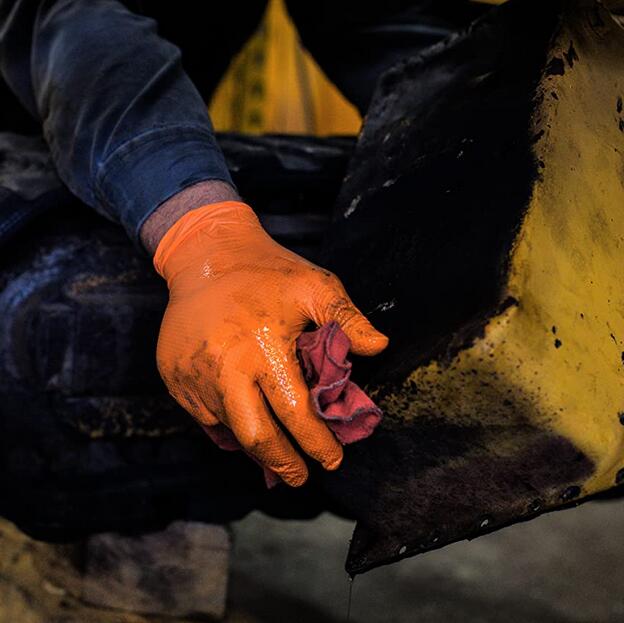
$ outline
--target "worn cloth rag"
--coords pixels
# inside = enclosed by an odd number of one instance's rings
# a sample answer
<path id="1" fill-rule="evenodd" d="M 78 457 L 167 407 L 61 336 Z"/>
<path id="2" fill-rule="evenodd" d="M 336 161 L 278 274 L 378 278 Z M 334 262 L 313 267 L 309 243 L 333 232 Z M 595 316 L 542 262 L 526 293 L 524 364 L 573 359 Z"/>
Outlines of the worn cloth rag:
<path id="1" fill-rule="evenodd" d="M 301 333 L 297 341 L 297 352 L 317 415 L 324 420 L 340 442 L 346 445 L 366 438 L 372 434 L 382 418 L 382 411 L 363 390 L 350 380 L 352 364 L 347 358 L 350 346 L 350 341 L 337 322 L 332 321 L 314 331 Z M 232 432 L 224 425 L 220 424 L 215 426 L 205 426 L 204 429 L 214 443 L 224 450 L 233 451 L 242 449 Z M 269 489 L 282 481 L 276 474 L 265 468 L 265 480 Z"/>

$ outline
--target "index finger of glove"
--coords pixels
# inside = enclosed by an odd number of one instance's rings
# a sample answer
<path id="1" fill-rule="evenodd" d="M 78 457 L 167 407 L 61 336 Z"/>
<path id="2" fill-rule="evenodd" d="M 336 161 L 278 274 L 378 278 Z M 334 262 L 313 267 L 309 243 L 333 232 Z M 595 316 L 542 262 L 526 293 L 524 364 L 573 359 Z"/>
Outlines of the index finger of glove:
<path id="1" fill-rule="evenodd" d="M 343 457 L 342 447 L 328 427 L 315 412 L 311 397 L 295 354 L 293 344 L 291 356 L 285 356 L 282 360 L 282 374 L 278 375 L 267 373 L 259 376 L 258 383 L 276 415 L 288 430 L 304 452 L 321 463 L 328 470 L 338 469 Z"/>
<path id="2" fill-rule="evenodd" d="M 288 484 L 295 487 L 303 485 L 307 479 L 308 471 L 304 461 L 296 451 L 279 428 L 269 412 L 262 396 L 259 386 L 249 378 L 239 379 L 237 383 L 228 382 L 228 388 L 223 399 L 226 421 L 243 448 L 257 459 L 261 464 L 277 474 Z"/>

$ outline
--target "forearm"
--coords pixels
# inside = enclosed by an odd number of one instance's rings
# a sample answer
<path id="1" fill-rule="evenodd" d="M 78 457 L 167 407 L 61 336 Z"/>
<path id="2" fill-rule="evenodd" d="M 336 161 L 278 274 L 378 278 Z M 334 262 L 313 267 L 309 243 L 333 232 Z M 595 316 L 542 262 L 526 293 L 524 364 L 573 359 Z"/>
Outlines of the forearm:
<path id="1" fill-rule="evenodd" d="M 155 209 L 187 188 L 206 180 L 231 181 L 222 155 L 216 143 L 204 102 L 182 69 L 179 49 L 158 36 L 154 21 L 129 12 L 116 0 L 0 0 L 0 69 L 8 84 L 34 116 L 40 120 L 59 175 L 74 194 L 103 214 L 122 224 L 135 241 L 144 223 Z"/>
<path id="2" fill-rule="evenodd" d="M 182 191 L 159 206 L 145 221 L 140 231 L 140 238 L 144 247 L 150 255 L 154 255 L 159 242 L 170 227 L 181 217 L 186 213 L 194 209 L 210 204 L 214 204 L 224 201 L 239 201 L 240 197 L 230 184 L 220 181 L 205 181 L 192 186 Z"/>

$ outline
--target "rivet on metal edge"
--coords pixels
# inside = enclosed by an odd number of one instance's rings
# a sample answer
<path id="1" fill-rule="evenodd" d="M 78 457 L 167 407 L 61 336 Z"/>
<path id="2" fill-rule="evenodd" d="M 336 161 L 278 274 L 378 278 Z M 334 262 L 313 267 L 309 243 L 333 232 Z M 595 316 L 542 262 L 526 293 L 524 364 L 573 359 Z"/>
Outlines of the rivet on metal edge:
<path id="1" fill-rule="evenodd" d="M 561 495 L 561 500 L 566 501 L 571 500 L 579 496 L 581 492 L 581 488 L 577 485 L 573 485 L 564 490 L 564 491 Z"/>
<path id="2" fill-rule="evenodd" d="M 531 503 L 529 507 L 530 512 L 534 513 L 539 511 L 542 507 L 542 501 L 538 499 L 534 499 Z"/>

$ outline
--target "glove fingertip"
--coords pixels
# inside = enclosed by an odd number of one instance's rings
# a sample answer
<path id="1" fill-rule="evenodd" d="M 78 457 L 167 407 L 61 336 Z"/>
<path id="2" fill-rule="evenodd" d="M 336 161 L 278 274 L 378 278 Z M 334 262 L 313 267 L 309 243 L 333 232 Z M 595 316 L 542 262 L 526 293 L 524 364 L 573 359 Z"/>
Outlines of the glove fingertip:
<path id="1" fill-rule="evenodd" d="M 364 320 L 359 326 L 354 326 L 351 331 L 345 331 L 351 342 L 351 350 L 355 355 L 369 356 L 373 356 L 382 352 L 389 345 L 389 338 L 375 329 L 368 321 Z"/>
<path id="2" fill-rule="evenodd" d="M 297 473 L 288 475 L 282 474 L 282 479 L 290 486 L 295 488 L 303 486 L 307 482 L 308 478 L 308 473 L 306 468 L 305 472 L 302 471 Z"/>
<path id="3" fill-rule="evenodd" d="M 329 462 L 325 462 L 323 463 L 323 467 L 328 471 L 336 471 L 341 465 L 343 460 L 343 456 L 342 451 L 340 455 L 336 460 Z"/>

